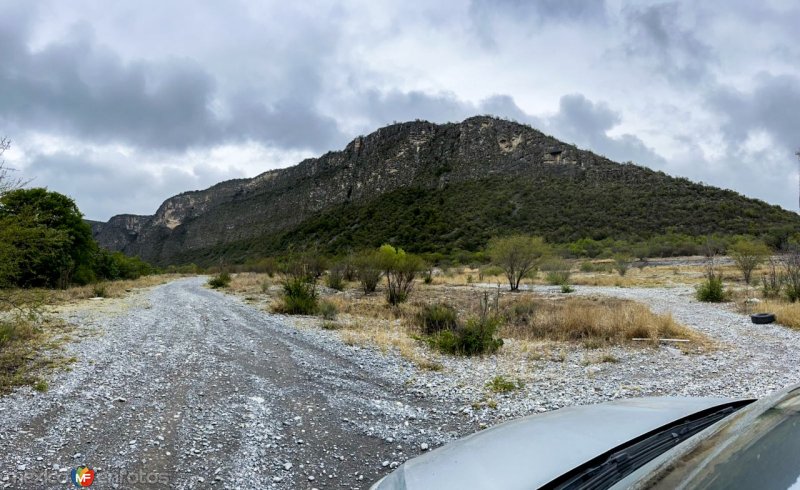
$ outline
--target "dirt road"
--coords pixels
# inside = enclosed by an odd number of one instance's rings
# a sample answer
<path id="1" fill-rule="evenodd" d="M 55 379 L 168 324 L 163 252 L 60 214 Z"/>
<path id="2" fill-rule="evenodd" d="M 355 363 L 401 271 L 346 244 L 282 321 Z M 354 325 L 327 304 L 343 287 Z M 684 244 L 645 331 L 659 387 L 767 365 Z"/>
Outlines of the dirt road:
<path id="1" fill-rule="evenodd" d="M 54 376 L 47 394 L 24 390 L 0 400 L 0 488 L 63 488 L 72 468 L 83 463 L 97 470 L 95 488 L 365 488 L 396 465 L 421 451 L 422 445 L 456 435 L 448 429 L 456 416 L 433 409 L 397 382 L 412 375 L 408 368 L 371 355 L 363 359 L 346 353 L 347 347 L 309 341 L 278 318 L 246 305 L 237 298 L 206 289 L 201 278 L 173 282 L 140 294 L 120 311 L 75 310 L 70 319 L 80 325 L 81 340 L 69 346 L 79 359 L 72 371 Z M 456 431 L 471 430 L 468 423 Z"/>

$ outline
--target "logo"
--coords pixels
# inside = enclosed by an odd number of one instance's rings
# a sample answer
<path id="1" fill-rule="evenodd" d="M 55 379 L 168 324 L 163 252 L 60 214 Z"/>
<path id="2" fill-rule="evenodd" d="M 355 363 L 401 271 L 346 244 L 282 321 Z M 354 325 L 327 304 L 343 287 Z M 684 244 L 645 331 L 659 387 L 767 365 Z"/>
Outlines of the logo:
<path id="1" fill-rule="evenodd" d="M 95 471 L 87 466 L 80 466 L 71 470 L 71 480 L 73 484 L 77 487 L 87 487 L 91 486 L 94 481 L 95 475 Z"/>

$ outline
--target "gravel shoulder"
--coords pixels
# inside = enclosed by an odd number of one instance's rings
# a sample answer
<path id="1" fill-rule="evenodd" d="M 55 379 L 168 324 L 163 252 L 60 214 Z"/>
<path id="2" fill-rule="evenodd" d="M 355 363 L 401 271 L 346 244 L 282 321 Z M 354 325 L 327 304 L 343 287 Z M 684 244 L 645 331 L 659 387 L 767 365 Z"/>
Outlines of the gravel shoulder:
<path id="1" fill-rule="evenodd" d="M 339 332 L 308 328 L 317 319 L 292 319 L 263 312 L 239 298 L 204 288 L 204 278 L 188 278 L 153 288 L 121 300 L 105 300 L 79 308 L 61 309 L 66 319 L 76 324 L 80 340 L 65 348 L 79 359 L 71 371 L 54 375 L 47 394 L 26 388 L 0 399 L 0 488 L 63 488 L 70 468 L 84 463 L 98 470 L 96 488 L 364 488 L 402 462 L 433 446 L 509 418 L 571 405 L 635 396 L 670 395 L 761 396 L 800 380 L 800 333 L 775 325 L 752 325 L 747 317 L 720 306 L 695 302 L 692 288 L 624 288 L 578 287 L 575 294 L 604 295 L 639 300 L 716 339 L 720 347 L 708 353 L 687 355 L 673 347 L 613 348 L 617 363 L 587 363 L 593 352 L 585 349 L 548 347 L 534 353 L 509 340 L 502 355 L 476 359 L 440 359 L 446 368 L 440 372 L 422 371 L 395 353 L 343 344 Z M 486 381 L 499 374 L 525 380 L 524 389 L 507 394 L 487 394 Z M 536 291 L 555 294 L 552 288 L 542 287 Z"/>

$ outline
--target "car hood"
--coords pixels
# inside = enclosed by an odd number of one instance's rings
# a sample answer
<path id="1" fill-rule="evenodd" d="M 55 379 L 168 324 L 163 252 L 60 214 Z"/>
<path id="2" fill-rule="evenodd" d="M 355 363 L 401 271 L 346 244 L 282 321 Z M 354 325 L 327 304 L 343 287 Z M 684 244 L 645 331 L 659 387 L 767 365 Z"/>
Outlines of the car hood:
<path id="1" fill-rule="evenodd" d="M 537 488 L 548 483 L 567 472 L 633 439 L 701 411 L 724 405 L 733 400 L 724 398 L 651 397 L 615 401 L 593 405 L 570 407 L 509 421 L 471 435 L 409 460 L 392 473 L 374 485 L 372 490 L 432 489 L 491 489 L 500 488 L 508 490 Z"/>

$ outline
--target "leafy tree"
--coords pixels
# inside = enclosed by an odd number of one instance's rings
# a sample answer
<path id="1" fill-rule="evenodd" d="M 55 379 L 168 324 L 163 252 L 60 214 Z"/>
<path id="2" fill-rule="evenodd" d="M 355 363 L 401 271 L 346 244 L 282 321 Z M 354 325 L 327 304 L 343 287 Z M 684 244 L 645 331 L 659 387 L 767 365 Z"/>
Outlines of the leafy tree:
<path id="1" fill-rule="evenodd" d="M 0 234 L 1 249 L 13 255 L 14 282 L 21 286 L 66 287 L 74 278 L 86 283 L 93 279 L 92 260 L 96 245 L 92 238 L 90 226 L 83 221 L 82 215 L 71 198 L 42 188 L 12 190 L 0 196 L 0 220 L 4 225 Z"/>
<path id="2" fill-rule="evenodd" d="M 728 248 L 728 252 L 741 272 L 745 283 L 749 285 L 753 270 L 763 263 L 770 255 L 771 251 L 767 245 L 760 241 L 748 239 L 740 239 Z"/>
<path id="3" fill-rule="evenodd" d="M 424 263 L 419 257 L 412 254 L 408 254 L 402 249 L 385 244 L 378 250 L 378 255 L 381 266 L 387 279 L 387 300 L 392 306 L 406 301 L 413 287 L 413 281 L 417 273 L 423 269 Z"/>
<path id="4" fill-rule="evenodd" d="M 512 292 L 518 290 L 521 279 L 533 270 L 538 264 L 549 252 L 549 248 L 541 237 L 532 237 L 519 235 L 497 238 L 490 240 L 487 252 L 493 263 L 503 269 L 507 277 Z"/>

